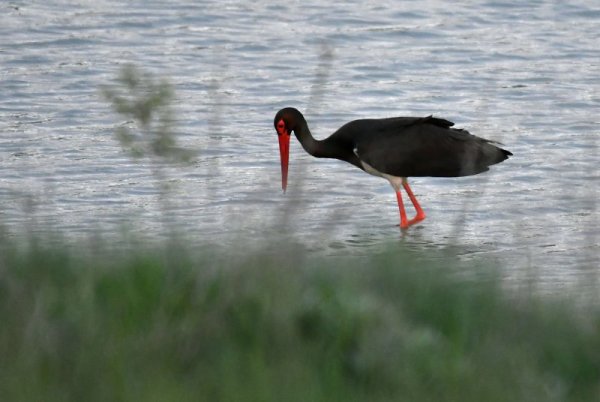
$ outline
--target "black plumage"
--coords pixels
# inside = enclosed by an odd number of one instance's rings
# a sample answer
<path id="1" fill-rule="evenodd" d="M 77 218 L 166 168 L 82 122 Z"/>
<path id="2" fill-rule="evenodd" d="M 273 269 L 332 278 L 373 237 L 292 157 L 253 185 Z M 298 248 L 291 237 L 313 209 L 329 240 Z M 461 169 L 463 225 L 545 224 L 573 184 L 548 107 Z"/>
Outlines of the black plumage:
<path id="1" fill-rule="evenodd" d="M 389 180 L 399 196 L 400 184 L 404 185 L 414 205 L 417 201 L 408 187 L 407 177 L 429 176 L 438 177 L 455 177 L 473 175 L 489 170 L 490 166 L 506 160 L 512 153 L 497 146 L 495 142 L 472 135 L 466 130 L 453 128 L 454 123 L 444 119 L 432 117 L 395 117 L 391 118 L 354 120 L 344 125 L 329 137 L 323 140 L 314 139 L 302 114 L 295 108 L 284 108 L 276 114 L 274 123 L 279 136 L 289 136 L 293 132 L 306 151 L 316 157 L 336 158 L 350 163 L 369 173 L 384 177 Z M 284 181 L 287 182 L 287 159 L 284 164 L 282 153 L 282 170 L 285 163 Z M 402 215 L 404 206 L 400 205 Z"/>

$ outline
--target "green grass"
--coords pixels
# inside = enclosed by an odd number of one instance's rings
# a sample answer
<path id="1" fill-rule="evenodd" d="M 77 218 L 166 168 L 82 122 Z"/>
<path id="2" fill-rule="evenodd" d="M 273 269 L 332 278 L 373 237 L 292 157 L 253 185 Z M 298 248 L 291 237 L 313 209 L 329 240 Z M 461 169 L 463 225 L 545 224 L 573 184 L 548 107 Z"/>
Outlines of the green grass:
<path id="1" fill-rule="evenodd" d="M 127 253 L 104 250 L 77 252 L 35 246 L 21 248 L 5 244 L 0 249 L 0 399 L 4 401 L 522 401 L 593 401 L 600 397 L 600 311 L 595 306 L 575 306 L 567 299 L 505 291 L 494 266 L 483 262 L 466 265 L 445 252 L 428 252 L 427 256 L 395 246 L 387 252 L 357 259 L 336 257 L 304 257 L 299 253 L 258 250 L 243 258 L 211 252 L 192 252 L 181 248 Z"/>

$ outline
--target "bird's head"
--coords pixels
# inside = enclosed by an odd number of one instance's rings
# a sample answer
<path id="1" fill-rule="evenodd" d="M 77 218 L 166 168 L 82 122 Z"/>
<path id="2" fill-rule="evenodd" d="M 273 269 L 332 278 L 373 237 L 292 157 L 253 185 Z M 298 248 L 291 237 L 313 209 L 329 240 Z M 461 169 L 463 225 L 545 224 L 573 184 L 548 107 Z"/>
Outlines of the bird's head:
<path id="1" fill-rule="evenodd" d="M 286 192 L 288 171 L 289 155 L 289 146 L 291 134 L 296 125 L 296 116 L 300 114 L 300 112 L 293 108 L 284 108 L 277 113 L 274 120 L 274 126 L 278 136 L 280 153 L 282 177 L 282 188 L 284 192 Z"/>

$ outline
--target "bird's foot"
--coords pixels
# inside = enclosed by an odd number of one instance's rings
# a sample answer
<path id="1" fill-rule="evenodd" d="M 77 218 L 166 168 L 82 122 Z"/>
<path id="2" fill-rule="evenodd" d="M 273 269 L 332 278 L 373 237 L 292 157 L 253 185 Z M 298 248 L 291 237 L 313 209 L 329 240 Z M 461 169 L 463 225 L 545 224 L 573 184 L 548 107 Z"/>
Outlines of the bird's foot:
<path id="1" fill-rule="evenodd" d="M 422 211 L 417 213 L 417 214 L 414 218 L 409 220 L 403 219 L 400 224 L 400 228 L 403 229 L 407 229 L 411 226 L 425 219 L 427 217 L 426 216 Z"/>

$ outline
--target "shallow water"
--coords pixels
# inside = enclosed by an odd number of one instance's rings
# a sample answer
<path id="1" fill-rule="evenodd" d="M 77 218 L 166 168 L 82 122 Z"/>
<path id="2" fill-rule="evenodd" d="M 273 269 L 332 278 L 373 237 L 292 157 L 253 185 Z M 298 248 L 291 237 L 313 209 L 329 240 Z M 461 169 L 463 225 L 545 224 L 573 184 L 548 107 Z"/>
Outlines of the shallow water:
<path id="1" fill-rule="evenodd" d="M 535 276 L 555 285 L 589 281 L 600 265 L 599 216 L 597 206 L 600 158 L 598 148 L 600 97 L 600 8 L 596 1 L 576 1 L 569 4 L 539 1 L 397 2 L 381 1 L 328 4 L 313 1 L 265 2 L 132 1 L 126 6 L 116 1 L 74 2 L 55 0 L 36 5 L 16 1 L 0 5 L 0 220 L 10 234 L 57 229 L 71 238 L 120 235 L 131 223 L 146 236 L 159 235 L 162 225 L 156 185 L 146 163 L 131 160 L 113 137 L 114 128 L 123 122 L 100 96 L 99 86 L 111 83 L 124 63 L 133 63 L 175 84 L 177 127 L 182 143 L 200 152 L 192 166 L 169 170 L 173 209 L 168 217 L 193 241 L 228 245 L 286 235 L 314 250 L 330 253 L 362 252 L 398 240 L 418 249 L 459 245 L 465 258 L 484 254 L 512 268 L 506 275 L 519 279 Z M 357 118 L 432 114 L 449 119 L 475 134 L 502 142 L 515 156 L 480 176 L 456 179 L 416 178 L 410 181 L 428 216 L 424 222 L 404 233 L 399 230 L 395 196 L 388 183 L 336 160 L 318 160 L 306 155 L 297 142 L 292 143 L 288 194 L 281 193 L 277 140 L 272 124 L 275 112 L 286 105 L 303 110 L 316 137 L 323 138 L 344 123 Z"/>

